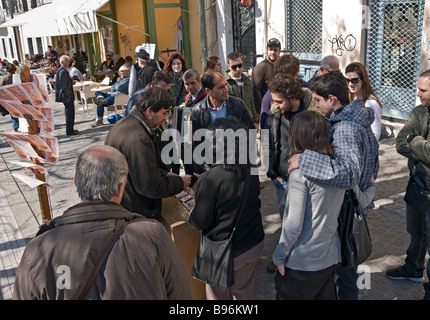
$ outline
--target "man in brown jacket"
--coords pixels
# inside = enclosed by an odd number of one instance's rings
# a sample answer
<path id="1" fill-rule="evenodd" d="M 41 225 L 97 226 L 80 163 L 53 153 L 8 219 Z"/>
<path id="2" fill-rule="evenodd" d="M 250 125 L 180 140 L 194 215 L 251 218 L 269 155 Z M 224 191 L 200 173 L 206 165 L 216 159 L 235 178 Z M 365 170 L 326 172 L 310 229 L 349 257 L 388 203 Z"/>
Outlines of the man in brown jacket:
<path id="1" fill-rule="evenodd" d="M 167 119 L 170 108 L 175 104 L 167 90 L 157 87 L 146 89 L 139 97 L 135 106 L 127 117 L 122 119 L 113 126 L 106 137 L 105 144 L 114 147 L 126 157 L 129 168 L 129 173 L 123 199 L 121 204 L 130 211 L 142 214 L 147 217 L 161 221 L 162 198 L 170 197 L 188 188 L 190 181 L 190 177 L 179 176 L 169 171 L 169 168 L 161 161 L 161 150 L 159 150 L 159 127 Z"/>
<path id="2" fill-rule="evenodd" d="M 61 216 L 55 218 L 42 227 L 34 239 L 28 243 L 17 271 L 13 295 L 14 299 L 68 300 L 77 298 L 82 292 L 110 238 L 126 221 L 127 225 L 114 244 L 106 259 L 102 260 L 101 270 L 89 285 L 89 289 L 83 295 L 83 299 L 127 300 L 148 299 L 191 299 L 190 278 L 180 253 L 163 226 L 159 222 L 125 210 L 120 204 L 126 182 L 128 171 L 126 159 L 120 152 L 110 146 L 97 146 L 88 149 L 78 158 L 74 180 L 77 190 L 82 202 L 70 208 Z"/>

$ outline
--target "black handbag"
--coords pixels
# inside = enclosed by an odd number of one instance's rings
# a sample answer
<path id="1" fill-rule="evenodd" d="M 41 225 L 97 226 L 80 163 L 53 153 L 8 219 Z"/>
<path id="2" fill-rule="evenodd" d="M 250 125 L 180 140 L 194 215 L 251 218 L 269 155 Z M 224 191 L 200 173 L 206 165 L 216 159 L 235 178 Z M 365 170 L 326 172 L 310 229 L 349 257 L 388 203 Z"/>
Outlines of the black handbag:
<path id="1" fill-rule="evenodd" d="M 410 177 L 408 183 L 404 199 L 407 204 L 422 212 L 429 210 L 430 206 L 430 192 L 428 188 L 428 176 L 420 175 L 417 171 L 417 164 L 415 164 L 410 173 Z"/>
<path id="2" fill-rule="evenodd" d="M 360 206 L 353 190 L 346 190 L 340 213 L 338 220 L 338 231 L 341 243 L 341 255 L 342 257 L 341 268 L 353 268 L 364 262 L 369 257 L 372 252 L 372 246 L 370 234 L 366 218 Z"/>
<path id="3" fill-rule="evenodd" d="M 202 235 L 197 253 L 192 270 L 192 276 L 196 279 L 216 287 L 227 288 L 234 284 L 234 267 L 233 258 L 232 239 L 240 216 L 243 210 L 248 197 L 250 175 L 248 172 L 244 188 L 245 190 L 243 200 L 231 234 L 228 239 L 220 241 L 213 241 Z"/>

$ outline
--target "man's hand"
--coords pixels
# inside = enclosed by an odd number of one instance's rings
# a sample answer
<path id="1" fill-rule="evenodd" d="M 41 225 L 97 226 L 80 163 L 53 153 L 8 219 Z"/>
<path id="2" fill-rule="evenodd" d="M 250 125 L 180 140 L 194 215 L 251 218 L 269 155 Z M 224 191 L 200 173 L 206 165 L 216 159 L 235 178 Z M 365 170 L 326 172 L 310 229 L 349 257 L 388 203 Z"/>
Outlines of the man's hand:
<path id="1" fill-rule="evenodd" d="M 190 186 L 191 182 L 191 177 L 189 176 L 179 176 L 182 178 L 184 186 L 183 190 L 185 191 Z"/>
<path id="2" fill-rule="evenodd" d="M 285 265 L 283 264 L 278 266 L 277 265 L 277 269 L 279 273 L 283 276 L 285 275 Z"/>
<path id="3" fill-rule="evenodd" d="M 198 179 L 200 175 L 194 172 L 193 173 L 193 174 L 197 179 L 194 184 L 192 188 L 194 192 L 196 191 L 198 183 Z"/>
<path id="4" fill-rule="evenodd" d="M 289 165 L 288 169 L 288 173 L 289 175 L 291 171 L 299 168 L 299 165 L 298 160 L 301 154 L 301 153 L 297 154 L 292 155 L 288 161 Z"/>

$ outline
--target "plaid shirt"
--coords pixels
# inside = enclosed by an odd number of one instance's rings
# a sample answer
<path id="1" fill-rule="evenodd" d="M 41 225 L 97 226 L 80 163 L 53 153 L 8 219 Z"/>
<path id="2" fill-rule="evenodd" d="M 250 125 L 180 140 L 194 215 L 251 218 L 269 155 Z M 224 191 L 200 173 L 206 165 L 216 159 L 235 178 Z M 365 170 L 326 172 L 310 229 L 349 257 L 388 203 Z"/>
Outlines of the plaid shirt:
<path id="1" fill-rule="evenodd" d="M 333 139 L 333 143 L 335 154 L 335 159 L 332 159 L 328 156 L 307 150 L 299 157 L 299 166 L 300 170 L 305 177 L 312 181 L 344 189 L 350 189 L 357 183 L 363 192 L 370 184 L 372 175 L 376 180 L 379 169 L 379 158 L 378 153 L 379 145 L 371 130 L 370 126 L 374 119 L 373 110 L 365 107 L 362 99 L 357 99 L 343 108 L 340 112 L 332 113 L 329 119 L 327 119 L 332 131 L 334 130 Z"/>

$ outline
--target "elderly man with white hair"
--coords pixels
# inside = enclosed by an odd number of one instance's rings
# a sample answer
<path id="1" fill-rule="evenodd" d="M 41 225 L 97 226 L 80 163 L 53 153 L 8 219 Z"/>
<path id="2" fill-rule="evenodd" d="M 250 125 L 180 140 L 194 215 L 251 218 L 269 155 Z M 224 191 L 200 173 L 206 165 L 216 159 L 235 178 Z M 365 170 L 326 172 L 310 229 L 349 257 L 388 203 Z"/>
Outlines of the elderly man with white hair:
<path id="1" fill-rule="evenodd" d="M 120 94 L 128 94 L 130 77 L 129 76 L 129 69 L 124 65 L 119 68 L 119 79 L 114 83 L 110 89 L 110 92 L 106 92 L 98 91 L 95 92 L 96 98 L 95 104 L 97 105 L 97 115 L 96 122 L 92 126 L 93 128 L 104 125 L 103 124 L 104 108 L 114 104 L 115 98 L 117 96 Z"/>
<path id="2" fill-rule="evenodd" d="M 66 135 L 70 136 L 78 134 L 78 130 L 74 130 L 75 113 L 74 100 L 73 83 L 69 73 L 70 57 L 66 55 L 62 55 L 60 59 L 61 66 L 58 70 L 56 76 L 55 101 L 58 102 L 64 102 L 65 110 Z"/>

